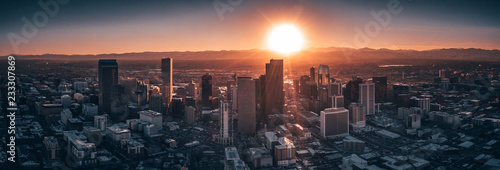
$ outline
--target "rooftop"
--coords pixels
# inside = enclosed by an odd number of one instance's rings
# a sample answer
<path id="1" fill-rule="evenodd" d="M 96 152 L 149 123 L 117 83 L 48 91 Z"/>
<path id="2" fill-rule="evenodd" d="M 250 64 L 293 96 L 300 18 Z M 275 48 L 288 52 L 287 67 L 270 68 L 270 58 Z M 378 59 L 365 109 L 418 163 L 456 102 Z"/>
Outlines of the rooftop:
<path id="1" fill-rule="evenodd" d="M 377 133 L 382 135 L 395 139 L 393 138 L 398 138 L 401 136 L 397 134 L 386 130 L 379 130 L 381 131 L 377 131 Z"/>
<path id="2" fill-rule="evenodd" d="M 153 117 L 156 116 L 161 116 L 162 114 L 158 112 L 151 110 L 148 110 L 144 111 L 140 111 L 139 114 L 142 115 Z"/>
<path id="3" fill-rule="evenodd" d="M 240 159 L 237 151 L 236 147 L 227 147 L 226 146 L 225 151 L 226 160 L 238 160 Z"/>
<path id="4" fill-rule="evenodd" d="M 500 159 L 491 159 L 487 161 L 484 165 L 487 166 L 500 168 Z"/>
<path id="5" fill-rule="evenodd" d="M 131 131 L 127 129 L 123 129 L 115 125 L 114 125 L 112 126 L 107 127 L 107 129 L 114 133 L 128 133 Z"/>
<path id="6" fill-rule="evenodd" d="M 270 140 L 271 142 L 276 141 L 278 141 L 278 137 L 277 137 L 275 132 L 265 132 L 265 134 L 266 138 Z"/>

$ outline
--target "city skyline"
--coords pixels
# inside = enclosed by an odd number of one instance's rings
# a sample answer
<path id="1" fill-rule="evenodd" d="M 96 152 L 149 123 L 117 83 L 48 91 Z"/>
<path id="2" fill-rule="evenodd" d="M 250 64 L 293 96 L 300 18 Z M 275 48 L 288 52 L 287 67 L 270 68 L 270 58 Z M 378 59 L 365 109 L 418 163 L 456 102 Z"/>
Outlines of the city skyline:
<path id="1" fill-rule="evenodd" d="M 500 169 L 500 23 L 497 18 L 500 14 L 495 1 L 427 1 L 397 0 L 375 1 L 278 0 L 144 1 L 116 1 L 40 0 L 35 2 L 21 1 L 0 1 L 0 16 L 7 24 L 0 25 L 0 34 L 6 35 L 0 41 L 0 51 L 7 54 L 0 66 L 0 121 L 0 169 L 219 169 L 230 170 L 273 169 L 340 169 L 344 170 L 403 169 L 476 169 L 481 170 Z"/>

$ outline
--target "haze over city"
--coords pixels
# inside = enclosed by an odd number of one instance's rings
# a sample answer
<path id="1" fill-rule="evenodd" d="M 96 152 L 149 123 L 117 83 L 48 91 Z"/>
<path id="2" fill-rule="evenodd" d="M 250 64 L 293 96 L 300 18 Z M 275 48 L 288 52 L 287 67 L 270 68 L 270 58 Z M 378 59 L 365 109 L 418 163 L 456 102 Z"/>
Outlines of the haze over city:
<path id="1" fill-rule="evenodd" d="M 500 169 L 500 36 L 499 3 L 495 1 L 457 1 L 403 0 L 366 1 L 287 0 L 131 1 L 40 0 L 36 1 L 11 1 L 0 1 L 0 19 L 5 23 L 0 26 L 0 96 L 0 169 L 149 169 L 300 170 L 358 170 L 476 169 L 481 170 Z"/>

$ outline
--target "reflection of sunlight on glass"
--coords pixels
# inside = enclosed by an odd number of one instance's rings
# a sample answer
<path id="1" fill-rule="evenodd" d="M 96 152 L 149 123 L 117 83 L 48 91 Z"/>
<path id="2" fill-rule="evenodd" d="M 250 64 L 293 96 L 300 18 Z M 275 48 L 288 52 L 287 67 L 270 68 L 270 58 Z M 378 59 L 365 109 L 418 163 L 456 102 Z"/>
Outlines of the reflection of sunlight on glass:
<path id="1" fill-rule="evenodd" d="M 284 54 L 288 54 L 287 55 L 291 53 L 300 51 L 302 48 L 304 40 L 302 35 L 299 29 L 298 29 L 293 25 L 287 24 L 283 24 L 285 25 L 280 25 L 275 27 L 269 35 L 268 40 L 268 45 L 271 50 Z"/>

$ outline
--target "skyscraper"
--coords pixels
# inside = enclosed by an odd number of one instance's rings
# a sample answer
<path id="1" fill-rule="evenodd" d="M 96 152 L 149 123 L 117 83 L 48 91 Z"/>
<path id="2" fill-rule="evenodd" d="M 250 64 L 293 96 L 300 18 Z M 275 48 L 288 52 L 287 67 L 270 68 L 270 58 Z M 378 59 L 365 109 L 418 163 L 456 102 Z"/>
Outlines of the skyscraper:
<path id="1" fill-rule="evenodd" d="M 284 97 L 283 84 L 283 60 L 270 59 L 270 63 L 266 64 L 266 82 L 265 93 L 266 97 L 265 98 L 265 111 L 266 115 L 277 114 L 282 114 L 283 112 Z"/>
<path id="2" fill-rule="evenodd" d="M 255 80 L 253 80 L 249 77 L 238 77 L 237 82 L 238 86 L 237 91 L 237 101 L 245 101 L 237 103 L 238 121 L 238 132 L 247 135 L 256 133 L 256 118 L 255 87 Z"/>
<path id="3" fill-rule="evenodd" d="M 196 120 L 196 108 L 192 106 L 187 106 L 186 104 L 185 109 L 185 115 L 184 115 L 186 119 L 187 122 L 190 123 L 194 123 Z"/>
<path id="4" fill-rule="evenodd" d="M 294 80 L 293 81 L 293 86 L 296 94 L 298 94 L 300 90 L 300 81 L 296 79 Z"/>
<path id="5" fill-rule="evenodd" d="M 154 95 L 150 95 L 149 104 L 150 109 L 154 111 L 162 113 L 162 96 L 158 94 L 152 94 Z"/>
<path id="6" fill-rule="evenodd" d="M 192 81 L 188 84 L 187 89 L 187 94 L 185 95 L 195 98 L 198 96 L 198 88 L 196 83 Z"/>
<path id="7" fill-rule="evenodd" d="M 321 111 L 324 108 L 326 108 L 328 104 L 329 99 L 328 90 L 326 87 L 322 86 L 318 88 L 318 99 L 321 105 L 320 109 L 321 108 L 322 108 Z"/>
<path id="8" fill-rule="evenodd" d="M 114 85 L 119 83 L 118 82 L 118 65 L 115 59 L 100 59 L 98 63 L 98 68 L 99 90 L 99 112 L 100 114 L 107 113 L 111 113 L 111 94 L 113 90 Z"/>
<path id="9" fill-rule="evenodd" d="M 343 95 L 342 92 L 342 83 L 340 82 L 330 82 L 327 87 L 329 92 L 329 96 L 334 96 L 334 95 L 338 96 Z"/>
<path id="10" fill-rule="evenodd" d="M 166 105 L 169 105 L 172 99 L 173 85 L 173 59 L 169 58 L 162 58 L 161 62 L 162 80 L 162 91 L 163 97 L 166 99 L 162 102 L 165 102 Z"/>
<path id="11" fill-rule="evenodd" d="M 318 95 L 318 87 L 317 83 L 313 82 L 314 81 L 310 81 L 306 83 L 306 87 L 304 95 L 306 96 L 303 96 L 309 99 L 313 100 L 317 99 Z"/>
<path id="12" fill-rule="evenodd" d="M 365 83 L 359 85 L 360 90 L 359 97 L 359 102 L 365 106 L 366 108 L 366 114 L 369 115 L 375 114 L 375 84 L 373 83 Z"/>
<path id="13" fill-rule="evenodd" d="M 231 86 L 230 90 L 228 91 L 232 91 L 231 92 L 229 96 L 231 96 L 232 106 L 232 107 L 235 111 L 238 107 L 237 104 L 238 104 L 238 100 L 237 96 L 238 92 L 236 91 L 238 91 L 238 87 L 236 86 Z"/>
<path id="14" fill-rule="evenodd" d="M 318 84 L 320 85 L 329 83 L 330 76 L 329 71 L 329 67 L 326 65 L 320 65 L 318 69 Z"/>
<path id="15" fill-rule="evenodd" d="M 232 112 L 231 103 L 227 101 L 223 101 L 221 102 L 220 111 L 220 120 L 219 118 L 220 124 L 220 133 L 223 138 L 225 138 L 229 137 L 230 133 L 230 127 L 231 129 L 230 122 L 232 122 L 231 116 L 232 118 Z"/>
<path id="16" fill-rule="evenodd" d="M 227 95 L 227 100 L 233 100 L 232 96 L 234 96 L 230 93 L 232 93 L 231 89 L 232 87 L 237 85 L 236 82 L 236 80 L 232 78 L 233 79 L 229 79 L 226 83 Z"/>
<path id="17" fill-rule="evenodd" d="M 331 104 L 328 105 L 328 107 L 335 108 L 339 108 L 344 107 L 344 96 L 340 95 L 342 96 L 334 96 L 336 95 L 329 97 L 331 98 L 330 101 L 331 99 Z"/>
<path id="18" fill-rule="evenodd" d="M 362 83 L 362 79 L 358 77 L 359 78 L 353 78 L 353 80 L 349 81 L 346 86 L 346 91 L 344 94 L 344 107 L 347 108 L 350 103 L 353 102 L 357 102 L 359 98 L 359 83 L 360 85 Z"/>
<path id="19" fill-rule="evenodd" d="M 316 69 L 313 65 L 310 69 L 310 81 L 316 82 L 315 79 L 316 75 L 315 70 L 316 72 Z"/>
<path id="20" fill-rule="evenodd" d="M 344 98 L 342 94 L 342 86 L 341 82 L 329 82 L 327 86 L 328 92 L 328 98 L 327 107 L 329 108 L 344 107 Z M 339 104 L 341 105 L 338 105 Z"/>
<path id="21" fill-rule="evenodd" d="M 183 118 L 184 114 L 185 114 L 184 111 L 185 105 L 181 97 L 177 96 L 176 96 L 172 98 L 171 106 L 170 108 L 171 112 L 171 116 L 174 118 Z"/>
<path id="22" fill-rule="evenodd" d="M 137 99 L 137 104 L 138 106 L 142 106 L 146 105 L 148 98 L 148 85 L 143 82 L 137 82 L 137 86 L 135 90 L 134 91 L 134 95 L 133 97 Z"/>
<path id="23" fill-rule="evenodd" d="M 220 106 L 220 110 L 219 119 L 220 129 L 219 134 L 218 134 L 214 136 L 214 140 L 218 143 L 224 145 L 231 145 L 233 141 L 233 120 L 232 116 L 233 114 L 233 110 L 231 107 L 231 102 L 227 101 L 222 101 Z"/>
<path id="24" fill-rule="evenodd" d="M 380 103 L 387 102 L 387 77 L 372 77 L 373 81 L 375 84 L 375 101 L 376 103 Z"/>
<path id="25" fill-rule="evenodd" d="M 212 76 L 207 73 L 207 74 L 202 76 L 201 91 L 202 89 L 202 101 L 203 107 L 207 107 L 212 108 Z"/>
<path id="26" fill-rule="evenodd" d="M 136 101 L 136 97 L 134 92 L 138 89 L 137 88 L 138 83 L 137 79 L 133 78 L 124 78 L 119 80 L 119 84 L 123 85 L 124 91 L 123 95 L 127 95 L 126 96 L 131 98 L 135 103 Z"/>
<path id="27" fill-rule="evenodd" d="M 323 111 L 321 111 L 320 118 L 320 130 L 321 136 L 325 138 L 328 137 L 339 136 L 348 135 L 349 133 L 349 112 L 347 109 L 343 108 L 328 108 Z"/>
<path id="28" fill-rule="evenodd" d="M 306 75 L 304 75 L 300 77 L 300 94 L 303 95 L 306 93 L 307 89 L 306 87 L 308 86 L 306 85 L 309 80 L 310 82 L 310 77 Z"/>

